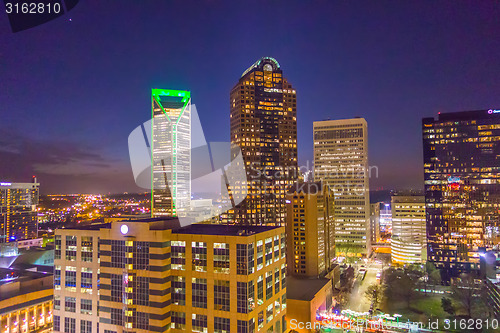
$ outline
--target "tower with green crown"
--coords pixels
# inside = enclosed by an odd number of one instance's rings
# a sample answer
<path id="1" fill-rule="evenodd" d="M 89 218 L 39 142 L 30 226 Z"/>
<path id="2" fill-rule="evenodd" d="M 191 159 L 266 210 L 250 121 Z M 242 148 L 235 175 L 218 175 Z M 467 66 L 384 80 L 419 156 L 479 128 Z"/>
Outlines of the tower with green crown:
<path id="1" fill-rule="evenodd" d="M 172 216 L 184 216 L 188 211 L 190 206 L 191 190 L 191 100 L 189 91 L 162 89 L 152 89 L 152 141 L 151 149 L 152 163 L 152 186 L 151 213 L 153 217 Z"/>

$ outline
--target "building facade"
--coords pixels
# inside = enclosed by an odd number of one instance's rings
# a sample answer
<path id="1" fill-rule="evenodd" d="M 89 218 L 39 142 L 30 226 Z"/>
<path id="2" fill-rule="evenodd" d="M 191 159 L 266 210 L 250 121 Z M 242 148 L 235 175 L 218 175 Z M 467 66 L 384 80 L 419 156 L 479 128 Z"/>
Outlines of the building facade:
<path id="1" fill-rule="evenodd" d="M 370 239 L 371 243 L 374 244 L 378 243 L 380 240 L 380 228 L 381 212 L 381 208 L 382 202 L 378 202 L 376 203 L 370 204 L 370 232 L 371 230 Z"/>
<path id="2" fill-rule="evenodd" d="M 380 232 L 381 240 L 382 242 L 386 242 L 389 237 L 389 240 L 392 234 L 392 213 L 390 204 L 386 203 L 384 203 L 382 209 L 381 207 L 380 216 Z"/>
<path id="3" fill-rule="evenodd" d="M 9 242 L 32 238 L 37 238 L 38 220 L 36 207 L 39 200 L 39 185 L 34 177 L 34 183 L 20 183 L 0 182 L 0 242 Z"/>
<path id="4" fill-rule="evenodd" d="M 215 332 L 219 333 L 240 332 L 284 332 L 286 327 L 285 244 L 284 227 L 253 227 L 195 224 L 181 228 L 177 218 L 157 219 L 117 221 L 89 228 L 56 231 L 56 235 L 70 240 L 70 256 L 56 261 L 56 268 L 65 267 L 65 278 L 56 278 L 55 303 L 69 300 L 70 307 L 56 312 L 54 331 L 82 333 L 91 332 L 121 333 L 126 332 Z M 99 258 L 97 271 L 92 265 L 92 273 L 97 272 L 99 276 L 93 275 L 84 286 L 92 291 L 83 291 L 83 269 L 72 258 L 82 252 L 83 238 L 87 243 L 89 235 L 98 240 L 99 246 L 94 255 Z M 68 272 L 82 272 L 82 276 L 70 274 L 68 286 Z M 63 245 L 60 251 L 69 251 Z M 98 302 L 98 308 L 94 308 L 94 302 Z M 74 285 L 78 286 L 77 290 L 71 289 Z M 92 311 L 93 315 L 81 311 Z"/>
<path id="5" fill-rule="evenodd" d="M 335 264 L 335 232 L 334 199 L 332 190 L 320 182 L 307 182 L 295 184 L 290 188 L 286 196 L 287 210 L 286 223 L 287 245 L 287 269 L 289 275 L 308 277 L 324 276 L 331 271 Z"/>
<path id="6" fill-rule="evenodd" d="M 261 224 L 282 225 L 285 221 L 285 199 L 286 189 L 294 183 L 298 177 L 297 160 L 296 91 L 283 75 L 280 65 L 274 58 L 265 57 L 260 59 L 245 71 L 230 93 L 230 127 L 231 143 L 240 147 L 242 152 L 247 174 L 247 198 L 229 214 L 238 224 Z"/>
<path id="7" fill-rule="evenodd" d="M 402 264 L 422 263 L 426 261 L 427 257 L 426 230 L 425 196 L 402 196 L 396 195 L 391 197 L 392 215 L 391 259 L 393 263 Z"/>
<path id="8" fill-rule="evenodd" d="M 428 250 L 428 260 L 434 262 L 447 276 L 452 277 L 461 273 L 479 270 L 479 252 L 500 243 L 499 234 L 500 221 L 498 212 L 500 205 L 500 110 L 488 110 L 446 113 L 441 113 L 435 118 L 423 118 L 423 135 L 425 194 L 427 218 Z"/>
<path id="9" fill-rule="evenodd" d="M 54 332 L 86 333 L 99 332 L 99 311 L 99 283 L 100 279 L 99 248 L 100 233 L 99 228 L 93 227 L 78 229 L 57 229 L 55 234 L 54 245 L 54 311 L 53 326 Z"/>
<path id="10" fill-rule="evenodd" d="M 191 100 L 189 91 L 162 89 L 152 89 L 152 188 L 151 213 L 153 217 L 186 215 L 190 208 L 191 188 Z"/>
<path id="11" fill-rule="evenodd" d="M 371 246 L 369 188 L 368 147 L 367 123 L 362 117 L 352 119 L 319 121 L 313 123 L 314 141 L 314 181 L 322 181 L 334 190 L 335 200 L 335 238 L 337 255 L 345 257 L 359 257 L 369 255 Z"/>
<path id="12" fill-rule="evenodd" d="M 1 280 L 0 278 L 0 331 L 10 333 L 38 332 L 43 333 L 48 332 L 52 332 L 52 325 L 53 315 L 52 311 L 53 303 L 53 279 L 52 275 L 28 271 L 5 269 L 1 268 L 0 271 Z"/>

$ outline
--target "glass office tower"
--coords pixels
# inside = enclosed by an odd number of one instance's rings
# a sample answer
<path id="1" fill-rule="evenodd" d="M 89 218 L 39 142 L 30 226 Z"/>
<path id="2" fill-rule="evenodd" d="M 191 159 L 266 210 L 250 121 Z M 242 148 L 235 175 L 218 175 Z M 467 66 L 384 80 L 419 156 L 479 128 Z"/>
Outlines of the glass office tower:
<path id="1" fill-rule="evenodd" d="M 437 118 L 423 118 L 423 138 L 426 214 L 428 245 L 428 260 L 433 262 L 446 273 L 447 278 L 465 272 L 479 270 L 479 259 L 484 250 L 499 244 L 500 176 L 500 110 L 485 110 L 438 114 Z"/>
<path id="2" fill-rule="evenodd" d="M 152 96 L 152 201 L 152 216 L 156 217 L 167 216 L 184 216 L 189 211 L 191 194 L 191 100 L 189 91 L 162 89 L 152 89 Z"/>
<path id="3" fill-rule="evenodd" d="M 271 224 L 282 225 L 285 221 L 285 197 L 287 188 L 296 182 L 297 176 L 297 136 L 296 113 L 296 92 L 284 77 L 279 64 L 274 58 L 266 57 L 260 59 L 245 71 L 230 93 L 230 127 L 231 143 L 240 147 L 243 154 L 247 175 L 248 186 L 246 199 L 234 209 L 234 215 L 229 214 L 229 219 L 242 224 Z"/>

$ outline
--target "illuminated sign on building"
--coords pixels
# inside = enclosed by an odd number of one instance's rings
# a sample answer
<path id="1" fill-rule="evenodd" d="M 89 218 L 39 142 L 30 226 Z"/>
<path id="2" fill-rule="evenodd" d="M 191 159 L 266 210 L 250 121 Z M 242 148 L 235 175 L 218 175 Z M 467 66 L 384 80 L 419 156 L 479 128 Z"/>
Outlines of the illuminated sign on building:
<path id="1" fill-rule="evenodd" d="M 489 111 L 488 109 L 488 114 L 493 114 L 500 113 L 500 109 L 490 109 Z"/>
<path id="2" fill-rule="evenodd" d="M 275 92 L 282 93 L 282 89 L 274 88 L 264 88 L 264 91 L 267 92 Z"/>
<path id="3" fill-rule="evenodd" d="M 128 233 L 129 229 L 127 225 L 121 225 L 120 230 L 120 232 L 124 235 Z"/>
<path id="4" fill-rule="evenodd" d="M 1 186 L 10 186 L 13 184 L 5 182 L 1 182 L 0 185 Z"/>

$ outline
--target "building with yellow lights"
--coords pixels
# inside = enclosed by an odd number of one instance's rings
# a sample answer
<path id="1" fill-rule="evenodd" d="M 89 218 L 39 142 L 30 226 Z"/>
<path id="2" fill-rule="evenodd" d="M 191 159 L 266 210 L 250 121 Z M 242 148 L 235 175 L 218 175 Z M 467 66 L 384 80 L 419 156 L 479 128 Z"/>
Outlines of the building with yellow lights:
<path id="1" fill-rule="evenodd" d="M 245 224 L 251 224 L 285 225 L 285 197 L 287 188 L 293 184 L 298 179 L 296 107 L 296 91 L 283 75 L 283 71 L 276 59 L 269 57 L 262 57 L 245 71 L 230 93 L 230 127 L 231 143 L 240 147 L 243 154 L 247 175 L 247 198 L 228 214 L 236 223 Z"/>
<path id="2" fill-rule="evenodd" d="M 425 196 L 410 196 L 396 195 L 391 197 L 392 217 L 391 257 L 392 263 L 403 264 L 421 263 L 427 260 L 426 224 L 425 203 Z"/>
<path id="3" fill-rule="evenodd" d="M 368 144 L 367 121 L 362 118 L 319 121 L 313 123 L 314 147 L 314 181 L 322 181 L 333 189 L 335 198 L 335 240 L 336 252 L 338 256 L 355 258 L 369 255 L 371 250 L 370 214 L 369 191 L 369 177 L 371 171 L 368 166 Z"/>
<path id="4" fill-rule="evenodd" d="M 35 332 L 52 332 L 52 321 L 53 315 L 52 311 L 53 301 L 53 276 L 49 274 L 28 271 L 24 271 L 2 268 L 0 271 L 0 332 L 12 333 Z"/>
<path id="5" fill-rule="evenodd" d="M 39 185 L 34 177 L 33 183 L 20 183 L 0 182 L 0 242 L 11 242 L 33 238 L 37 238 L 38 220 L 36 207 L 39 200 Z"/>
<path id="6" fill-rule="evenodd" d="M 428 246 L 428 260 L 432 262 L 440 269 L 446 280 L 462 273 L 478 272 L 480 268 L 480 253 L 500 245 L 500 109 L 487 109 L 487 110 L 441 113 L 434 118 L 423 118 L 422 123 L 424 162 L 424 173 Z"/>
<path id="7" fill-rule="evenodd" d="M 300 182 L 290 187 L 286 196 L 287 210 L 286 226 L 287 240 L 287 267 L 289 275 L 308 277 L 325 276 L 335 265 L 335 228 L 333 191 L 321 182 Z"/>
<path id="8" fill-rule="evenodd" d="M 134 332 L 140 333 L 151 332 L 286 332 L 286 291 L 285 236 L 283 227 L 237 226 L 194 224 L 180 229 L 178 218 L 117 221 L 87 228 L 59 230 L 55 233 L 63 240 L 74 235 L 76 242 L 71 238 L 69 244 L 62 241 L 61 253 L 75 250 L 77 261 L 68 260 L 63 255 L 56 265 L 65 268 L 65 274 L 61 275 L 60 288 L 54 292 L 60 295 L 61 307 L 56 313 L 58 324 L 54 326 L 56 332 L 68 331 L 78 333 L 96 332 L 96 327 L 101 332 L 111 333 Z M 88 248 L 88 236 L 99 240 L 99 249 L 94 253 L 99 259 L 95 267 L 93 261 L 84 266 L 79 260 L 84 243 Z M 83 293 L 83 267 L 99 273 L 99 285 L 93 276 L 86 282 L 92 293 Z M 76 290 L 63 290 L 66 285 L 64 276 L 68 271 L 68 266 L 78 274 L 70 274 L 70 288 L 76 285 Z M 70 296 L 70 311 L 61 305 Z M 91 303 L 92 316 L 81 311 L 89 308 Z M 98 312 L 94 306 L 97 299 L 99 303 Z"/>

